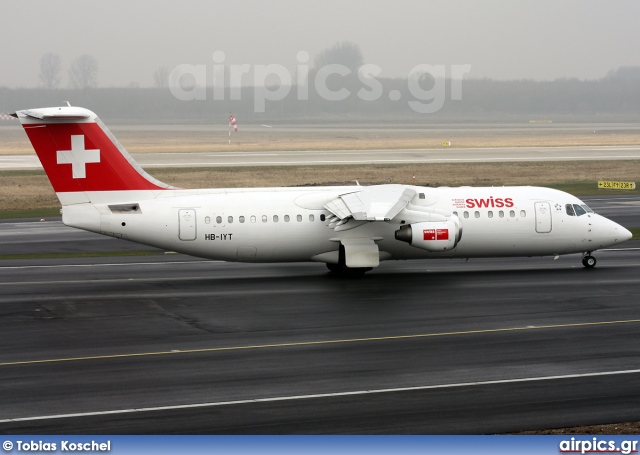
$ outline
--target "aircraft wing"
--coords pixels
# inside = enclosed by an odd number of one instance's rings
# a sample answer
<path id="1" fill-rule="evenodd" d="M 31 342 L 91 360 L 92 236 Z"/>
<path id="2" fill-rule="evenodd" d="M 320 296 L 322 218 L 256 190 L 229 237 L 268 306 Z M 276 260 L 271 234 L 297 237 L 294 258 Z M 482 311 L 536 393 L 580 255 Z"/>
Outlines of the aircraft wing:
<path id="1" fill-rule="evenodd" d="M 350 217 L 357 221 L 388 221 L 392 219 L 405 208 L 411 199 L 416 195 L 416 191 L 403 185 L 377 185 L 379 186 L 366 187 L 362 190 L 341 195 L 325 204 L 324 207 L 340 220 L 344 220 Z"/>
<path id="2" fill-rule="evenodd" d="M 402 185 L 380 185 L 363 188 L 357 191 L 341 194 L 328 202 L 323 206 L 334 215 L 328 219 L 330 227 L 338 231 L 350 229 L 372 221 L 389 221 L 403 211 L 416 194 L 415 190 Z M 379 266 L 380 252 L 375 238 L 344 238 L 340 240 L 342 246 L 340 251 L 344 256 L 345 265 L 350 268 L 370 268 Z"/>

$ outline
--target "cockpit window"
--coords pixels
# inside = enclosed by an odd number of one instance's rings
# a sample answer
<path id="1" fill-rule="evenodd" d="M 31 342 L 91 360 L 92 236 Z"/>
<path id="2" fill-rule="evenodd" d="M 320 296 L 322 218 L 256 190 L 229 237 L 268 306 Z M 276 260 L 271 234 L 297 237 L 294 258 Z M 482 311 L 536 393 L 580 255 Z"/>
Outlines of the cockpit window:
<path id="1" fill-rule="evenodd" d="M 566 210 L 567 215 L 571 216 L 575 216 L 575 211 L 574 213 L 573 205 L 571 204 L 566 204 L 565 208 Z"/>
<path id="2" fill-rule="evenodd" d="M 588 205 L 582 204 L 581 207 L 585 209 L 587 213 L 594 213 L 594 211 L 587 206 Z"/>
<path id="3" fill-rule="evenodd" d="M 575 210 L 576 214 L 576 216 L 580 216 L 586 214 L 587 212 L 581 205 L 575 204 L 573 206 Z"/>

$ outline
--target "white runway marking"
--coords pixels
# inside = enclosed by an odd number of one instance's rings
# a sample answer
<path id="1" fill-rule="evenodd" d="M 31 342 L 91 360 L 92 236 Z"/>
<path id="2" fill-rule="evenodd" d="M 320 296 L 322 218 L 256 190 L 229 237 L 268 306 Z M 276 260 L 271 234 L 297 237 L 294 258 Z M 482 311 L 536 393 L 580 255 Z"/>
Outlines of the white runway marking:
<path id="1" fill-rule="evenodd" d="M 25 417 L 2 419 L 0 423 L 6 423 L 32 421 L 65 419 L 69 418 L 84 417 L 165 411 L 193 409 L 248 404 L 302 400 L 351 396 L 358 396 L 378 394 L 394 393 L 480 386 L 558 380 L 586 378 L 640 373 L 640 369 L 633 370 L 622 370 L 606 372 L 597 372 L 537 377 L 483 381 L 434 385 L 394 388 L 365 390 L 288 396 L 202 403 L 140 408 L 135 408 L 101 411 Z"/>
<path id="2" fill-rule="evenodd" d="M 279 156 L 282 154 L 278 153 L 234 153 L 230 154 L 212 154 L 206 155 L 204 156 L 213 157 L 237 157 L 258 156 Z"/>

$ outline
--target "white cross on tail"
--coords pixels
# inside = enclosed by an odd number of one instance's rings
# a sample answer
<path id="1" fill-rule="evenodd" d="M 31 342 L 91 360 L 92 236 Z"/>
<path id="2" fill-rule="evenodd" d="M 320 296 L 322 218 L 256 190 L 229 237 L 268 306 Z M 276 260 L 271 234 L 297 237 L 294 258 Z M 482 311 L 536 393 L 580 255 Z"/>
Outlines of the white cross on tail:
<path id="1" fill-rule="evenodd" d="M 85 139 L 84 135 L 71 135 L 71 150 L 57 151 L 57 164 L 72 164 L 72 174 L 74 179 L 81 178 L 86 178 L 86 163 L 100 163 L 100 149 L 93 149 L 85 150 Z"/>

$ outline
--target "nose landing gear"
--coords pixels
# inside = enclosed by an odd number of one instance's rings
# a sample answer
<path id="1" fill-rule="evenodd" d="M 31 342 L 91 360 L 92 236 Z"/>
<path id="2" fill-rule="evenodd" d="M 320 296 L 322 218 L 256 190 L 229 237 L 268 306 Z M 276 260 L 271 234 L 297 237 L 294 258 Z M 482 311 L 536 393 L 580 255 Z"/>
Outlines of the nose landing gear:
<path id="1" fill-rule="evenodd" d="M 583 257 L 582 259 L 582 263 L 585 268 L 594 268 L 597 262 L 595 257 L 591 256 L 591 252 L 586 252 Z"/>

